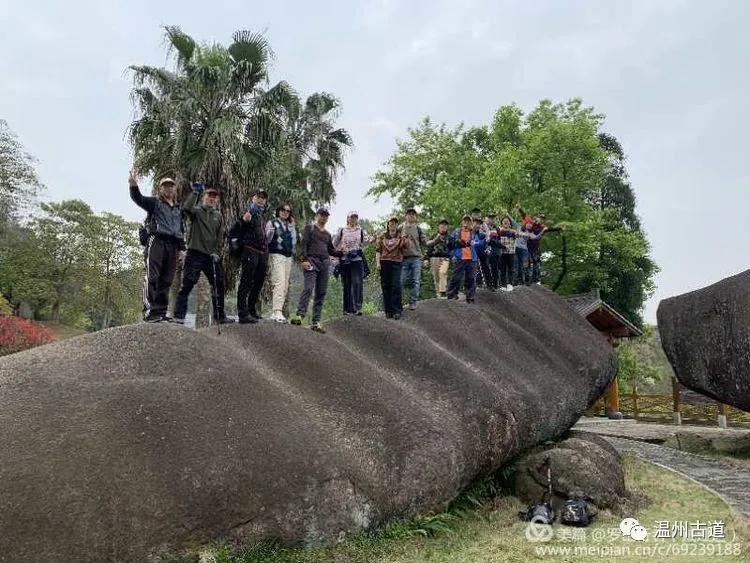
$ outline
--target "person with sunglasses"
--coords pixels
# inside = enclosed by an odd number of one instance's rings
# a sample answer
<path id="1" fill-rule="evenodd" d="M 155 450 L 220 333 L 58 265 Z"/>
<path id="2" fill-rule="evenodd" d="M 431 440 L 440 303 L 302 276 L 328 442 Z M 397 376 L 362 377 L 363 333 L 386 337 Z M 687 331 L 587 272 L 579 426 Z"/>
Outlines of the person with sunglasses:
<path id="1" fill-rule="evenodd" d="M 225 288 L 223 267 L 219 256 L 223 225 L 219 207 L 220 195 L 216 188 L 193 182 L 191 193 L 182 204 L 182 211 L 190 218 L 190 230 L 183 272 L 182 283 L 175 306 L 174 321 L 183 325 L 186 314 L 189 294 L 199 279 L 201 273 L 205 274 L 212 288 L 212 301 L 214 322 L 222 324 L 235 322 L 226 317 L 224 310 L 224 298 Z"/>
<path id="2" fill-rule="evenodd" d="M 269 261 L 270 279 L 272 291 L 272 313 L 270 320 L 283 323 L 289 322 L 283 314 L 284 305 L 287 297 L 290 281 L 292 263 L 297 241 L 297 233 L 292 208 L 289 204 L 283 204 L 276 208 L 275 217 L 266 223 L 266 237 L 269 247 Z"/>

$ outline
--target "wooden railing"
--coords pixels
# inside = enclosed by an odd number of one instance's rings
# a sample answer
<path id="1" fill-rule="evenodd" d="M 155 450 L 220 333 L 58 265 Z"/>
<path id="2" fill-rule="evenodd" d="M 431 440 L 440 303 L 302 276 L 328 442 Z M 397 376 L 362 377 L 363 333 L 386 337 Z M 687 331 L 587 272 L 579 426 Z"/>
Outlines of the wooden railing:
<path id="1" fill-rule="evenodd" d="M 673 387 L 672 395 L 639 393 L 635 385 L 630 393 L 620 393 L 619 410 L 624 416 L 646 421 L 669 422 L 675 422 L 675 412 L 679 413 L 681 422 L 693 424 L 722 424 L 721 414 L 727 426 L 750 426 L 750 413 L 740 410 L 686 390 L 677 382 Z M 603 398 L 598 400 L 588 413 L 596 415 L 605 415 Z"/>

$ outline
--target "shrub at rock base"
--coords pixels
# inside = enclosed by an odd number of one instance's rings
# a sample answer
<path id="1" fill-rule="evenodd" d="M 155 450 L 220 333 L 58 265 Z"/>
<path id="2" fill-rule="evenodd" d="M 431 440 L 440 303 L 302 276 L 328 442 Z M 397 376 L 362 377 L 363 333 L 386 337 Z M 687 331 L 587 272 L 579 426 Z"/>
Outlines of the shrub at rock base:
<path id="1" fill-rule="evenodd" d="M 10 354 L 51 342 L 55 339 L 53 331 L 47 327 L 38 323 L 14 316 L 0 314 L 0 356 Z"/>

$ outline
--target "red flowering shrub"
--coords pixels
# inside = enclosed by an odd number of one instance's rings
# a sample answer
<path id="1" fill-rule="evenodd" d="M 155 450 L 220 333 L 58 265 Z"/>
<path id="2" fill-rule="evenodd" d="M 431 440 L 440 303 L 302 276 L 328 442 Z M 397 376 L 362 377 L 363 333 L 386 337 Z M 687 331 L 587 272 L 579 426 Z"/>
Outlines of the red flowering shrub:
<path id="1" fill-rule="evenodd" d="M 55 340 L 55 335 L 51 329 L 41 324 L 15 316 L 4 315 L 0 315 L 0 356 L 10 354 L 50 342 Z"/>

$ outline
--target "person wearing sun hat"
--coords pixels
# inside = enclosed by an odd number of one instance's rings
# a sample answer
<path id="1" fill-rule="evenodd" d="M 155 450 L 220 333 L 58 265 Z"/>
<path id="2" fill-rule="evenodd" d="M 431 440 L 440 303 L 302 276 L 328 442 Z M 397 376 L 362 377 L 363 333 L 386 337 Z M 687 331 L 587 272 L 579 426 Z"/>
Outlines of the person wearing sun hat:
<path id="1" fill-rule="evenodd" d="M 143 196 L 139 190 L 137 170 L 132 169 L 129 176 L 129 184 L 130 196 L 134 203 L 146 211 L 144 251 L 145 273 L 143 296 L 143 313 L 145 322 L 155 322 L 170 320 L 167 314 L 169 291 L 175 276 L 178 255 L 184 248 L 184 233 L 181 209 L 176 200 L 176 184 L 172 178 L 164 177 L 159 182 L 156 197 Z"/>
<path id="2" fill-rule="evenodd" d="M 341 276 L 343 293 L 343 314 L 348 315 L 361 315 L 363 302 L 363 282 L 365 275 L 365 261 L 363 253 L 364 246 L 371 241 L 370 237 L 365 233 L 363 228 L 358 224 L 359 216 L 358 211 L 350 211 L 347 216 L 347 225 L 339 229 L 333 237 L 333 246 L 343 254 L 339 262 L 339 272 Z"/>

